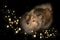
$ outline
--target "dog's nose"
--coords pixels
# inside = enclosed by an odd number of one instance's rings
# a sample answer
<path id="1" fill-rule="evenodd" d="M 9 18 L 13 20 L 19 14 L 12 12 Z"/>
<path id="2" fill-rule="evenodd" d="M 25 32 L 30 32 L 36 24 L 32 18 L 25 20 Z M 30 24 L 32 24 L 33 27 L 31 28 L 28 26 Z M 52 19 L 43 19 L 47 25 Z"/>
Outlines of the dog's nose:
<path id="1" fill-rule="evenodd" d="M 26 23 L 29 24 L 29 22 Z"/>

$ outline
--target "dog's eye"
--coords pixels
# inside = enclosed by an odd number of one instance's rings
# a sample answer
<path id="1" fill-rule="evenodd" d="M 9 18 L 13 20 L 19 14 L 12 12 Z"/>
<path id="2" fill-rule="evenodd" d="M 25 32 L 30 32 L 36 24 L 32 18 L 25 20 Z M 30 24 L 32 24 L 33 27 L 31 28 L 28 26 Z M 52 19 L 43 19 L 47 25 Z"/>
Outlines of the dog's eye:
<path id="1" fill-rule="evenodd" d="M 43 15 L 40 13 L 35 14 L 38 16 Z"/>

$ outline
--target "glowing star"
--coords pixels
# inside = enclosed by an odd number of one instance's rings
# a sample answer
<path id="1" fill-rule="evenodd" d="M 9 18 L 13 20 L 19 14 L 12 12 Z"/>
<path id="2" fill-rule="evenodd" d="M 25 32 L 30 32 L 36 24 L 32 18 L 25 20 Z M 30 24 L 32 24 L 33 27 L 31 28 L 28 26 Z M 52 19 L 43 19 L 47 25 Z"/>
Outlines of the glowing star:
<path id="1" fill-rule="evenodd" d="M 9 14 L 10 12 L 9 8 L 8 10 L 7 10 Z"/>
<path id="2" fill-rule="evenodd" d="M 11 21 L 11 18 L 9 18 L 9 21 Z"/>
<path id="3" fill-rule="evenodd" d="M 5 26 L 8 28 L 9 28 L 9 25 Z"/>
<path id="4" fill-rule="evenodd" d="M 8 5 L 5 5 L 5 9 L 7 6 Z"/>
<path id="5" fill-rule="evenodd" d="M 57 32 L 57 30 L 54 31 Z"/>
<path id="6" fill-rule="evenodd" d="M 12 15 L 14 14 L 12 13 L 11 13 Z"/>
<path id="7" fill-rule="evenodd" d="M 52 34 L 49 35 L 52 36 Z"/>
<path id="8" fill-rule="evenodd" d="M 16 23 L 16 20 L 14 20 L 14 23 Z"/>
<path id="9" fill-rule="evenodd" d="M 33 33 L 33 29 L 31 32 Z"/>
<path id="10" fill-rule="evenodd" d="M 11 24 L 13 24 L 13 21 L 10 21 L 12 22 L 8 22 Z"/>
<path id="11" fill-rule="evenodd" d="M 10 27 L 13 28 L 13 26 Z"/>
<path id="12" fill-rule="evenodd" d="M 42 35 L 42 33 L 39 34 Z"/>
<path id="13" fill-rule="evenodd" d="M 16 16 L 13 17 L 16 18 Z"/>
<path id="14" fill-rule="evenodd" d="M 33 35 L 34 38 L 36 38 L 36 35 Z"/>
<path id="15" fill-rule="evenodd" d="M 18 33 L 18 29 L 15 33 L 17 34 Z"/>
<path id="16" fill-rule="evenodd" d="M 44 37 L 47 38 L 49 37 Z"/>
<path id="17" fill-rule="evenodd" d="M 4 17 L 7 18 L 7 16 Z"/>
<path id="18" fill-rule="evenodd" d="M 19 19 L 17 19 L 17 22 L 19 22 Z"/>
<path id="19" fill-rule="evenodd" d="M 12 26 L 11 23 L 10 26 Z"/>
<path id="20" fill-rule="evenodd" d="M 21 19 L 21 17 L 18 18 Z"/>
<path id="21" fill-rule="evenodd" d="M 10 17 L 9 14 L 8 17 Z"/>
<path id="22" fill-rule="evenodd" d="M 7 12 L 10 13 L 10 11 Z"/>
<path id="23" fill-rule="evenodd" d="M 53 33 L 52 34 L 55 38 L 56 35 Z"/>
<path id="24" fill-rule="evenodd" d="M 18 29 L 21 30 L 21 28 Z"/>
<path id="25" fill-rule="evenodd" d="M 12 12 L 15 13 L 15 11 Z"/>
<path id="26" fill-rule="evenodd" d="M 49 33 L 48 32 L 48 30 L 45 30 L 45 34 Z"/>
<path id="27" fill-rule="evenodd" d="M 54 28 L 55 27 L 51 28 L 54 29 Z"/>
<path id="28" fill-rule="evenodd" d="M 48 35 L 47 33 L 47 37 L 50 37 L 49 33 Z"/>
<path id="29" fill-rule="evenodd" d="M 11 11 L 9 9 L 6 11 Z"/>
<path id="30" fill-rule="evenodd" d="M 24 34 L 26 35 L 28 33 L 25 32 Z"/>
<path id="31" fill-rule="evenodd" d="M 42 39 L 42 36 L 40 36 L 40 39 Z"/>
<path id="32" fill-rule="evenodd" d="M 18 23 L 19 22 L 16 22 L 16 26 Z"/>

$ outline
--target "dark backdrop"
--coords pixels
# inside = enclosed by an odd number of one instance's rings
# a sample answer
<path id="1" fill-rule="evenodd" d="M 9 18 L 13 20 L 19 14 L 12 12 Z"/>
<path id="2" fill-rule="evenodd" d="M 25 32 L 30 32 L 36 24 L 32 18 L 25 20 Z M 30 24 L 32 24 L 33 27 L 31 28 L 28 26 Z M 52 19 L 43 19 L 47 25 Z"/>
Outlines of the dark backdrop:
<path id="1" fill-rule="evenodd" d="M 57 1 L 53 0 L 55 1 L 49 0 L 51 1 L 38 0 L 34 1 L 36 0 L 27 0 L 29 1 L 25 0 L 0 0 L 0 9 L 2 9 L 2 6 L 6 4 L 7 6 L 8 4 L 8 8 L 13 9 L 15 9 L 17 14 L 15 15 L 19 16 L 23 15 L 25 12 L 29 11 L 34 7 L 37 5 L 44 3 L 51 3 L 52 5 L 53 11 L 53 15 L 52 13 L 53 17 L 53 21 L 52 26 L 54 26 L 58 31 L 59 33 L 60 31 L 60 1 L 56 0 Z M 9 30 L 8 32 L 4 27 L 2 27 L 4 24 L 5 23 L 3 19 L 3 15 L 4 14 L 0 13 L 0 21 L 1 19 L 0 24 L 0 31 L 1 29 L 0 35 L 1 39 L 9 39 L 7 40 L 12 39 L 14 40 L 15 38 L 16 40 L 20 39 L 24 39 L 24 37 L 21 37 L 24 35 L 21 35 L 17 34 L 19 35 L 14 35 L 13 31 Z M 58 35 L 57 39 L 59 37 Z"/>

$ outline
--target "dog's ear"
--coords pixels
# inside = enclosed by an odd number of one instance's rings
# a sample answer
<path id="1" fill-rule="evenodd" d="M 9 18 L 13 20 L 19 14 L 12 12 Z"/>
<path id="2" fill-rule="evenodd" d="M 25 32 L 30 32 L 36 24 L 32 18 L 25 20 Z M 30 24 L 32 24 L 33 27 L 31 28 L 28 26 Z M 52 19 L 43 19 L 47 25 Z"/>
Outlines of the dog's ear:
<path id="1" fill-rule="evenodd" d="M 47 3 L 45 4 L 40 5 L 40 8 L 46 9 L 47 7 L 51 12 L 52 8 L 51 4 Z"/>
<path id="2" fill-rule="evenodd" d="M 42 4 L 35 7 L 35 9 L 39 9 L 41 11 L 46 12 L 50 11 L 48 12 L 52 13 L 52 8 L 51 4 L 47 3 L 46 4 Z"/>

